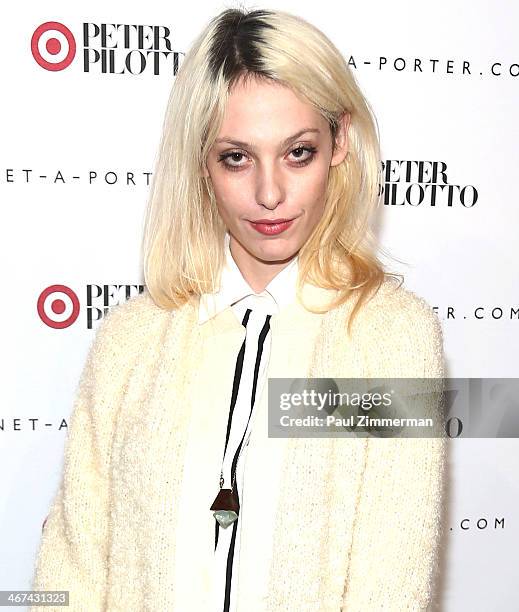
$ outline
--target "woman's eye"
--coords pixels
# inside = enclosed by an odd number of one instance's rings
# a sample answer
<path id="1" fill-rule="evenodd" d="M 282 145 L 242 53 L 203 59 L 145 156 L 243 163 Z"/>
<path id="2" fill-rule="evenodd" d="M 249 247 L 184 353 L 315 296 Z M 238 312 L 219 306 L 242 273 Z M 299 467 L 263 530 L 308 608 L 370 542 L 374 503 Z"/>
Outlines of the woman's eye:
<path id="1" fill-rule="evenodd" d="M 293 156 L 296 166 L 302 166 L 308 164 L 314 157 L 316 152 L 316 148 L 312 146 L 298 146 L 290 151 L 289 155 Z M 218 162 L 223 162 L 226 168 L 232 170 L 238 170 L 242 168 L 244 164 L 240 162 L 242 157 L 243 158 L 247 156 L 243 153 L 235 151 L 220 155 L 218 158 Z"/>
<path id="2" fill-rule="evenodd" d="M 244 157 L 244 154 L 237 152 L 229 152 L 231 153 L 222 154 L 218 156 L 218 162 L 222 162 L 225 167 L 230 170 L 240 170 L 241 166 L 230 162 L 239 162 L 241 157 Z"/>
<path id="3" fill-rule="evenodd" d="M 300 166 L 310 161 L 314 156 L 316 151 L 315 147 L 308 146 L 308 147 L 299 146 L 291 151 L 291 154 L 296 154 L 295 158 Z M 310 154 L 302 157 L 301 154 L 305 152 Z"/>
<path id="4" fill-rule="evenodd" d="M 224 163 L 224 165 L 227 169 L 236 170 L 240 169 L 244 164 L 240 164 L 241 158 L 245 157 L 244 153 L 238 152 L 231 152 L 229 153 L 223 154 L 219 156 L 218 161 Z"/>
<path id="5" fill-rule="evenodd" d="M 231 159 L 234 161 L 238 163 L 240 160 L 240 158 L 244 157 L 244 154 L 236 152 L 232 152 L 234 153 L 230 153 L 226 159 Z"/>

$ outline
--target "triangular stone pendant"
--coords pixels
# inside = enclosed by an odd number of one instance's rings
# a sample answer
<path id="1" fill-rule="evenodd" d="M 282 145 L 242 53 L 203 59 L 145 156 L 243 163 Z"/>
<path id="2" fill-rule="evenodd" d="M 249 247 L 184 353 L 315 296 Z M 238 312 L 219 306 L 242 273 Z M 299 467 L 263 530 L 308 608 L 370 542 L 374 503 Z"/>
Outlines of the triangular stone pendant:
<path id="1" fill-rule="evenodd" d="M 239 510 L 239 503 L 234 490 L 228 489 L 220 489 L 220 490 L 213 503 L 210 509 L 215 511 L 213 514 L 215 518 L 222 527 L 226 528 L 238 518 Z"/>

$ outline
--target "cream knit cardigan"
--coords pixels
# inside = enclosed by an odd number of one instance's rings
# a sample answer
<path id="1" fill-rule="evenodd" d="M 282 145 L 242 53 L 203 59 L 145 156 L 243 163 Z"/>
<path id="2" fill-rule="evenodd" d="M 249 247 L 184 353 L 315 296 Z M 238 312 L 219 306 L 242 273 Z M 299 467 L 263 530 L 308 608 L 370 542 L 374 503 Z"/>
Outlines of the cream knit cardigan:
<path id="1" fill-rule="evenodd" d="M 42 535 L 32 588 L 36 590 L 70 590 L 70 611 L 203 612 L 210 609 L 209 590 L 214 537 L 214 519 L 209 509 L 217 484 L 235 359 L 245 332 L 228 308 L 202 327 L 197 322 L 197 298 L 172 312 L 158 308 L 146 291 L 111 310 L 99 326 L 80 381 L 66 443 L 63 476 Z M 438 564 L 446 448 L 446 439 L 308 438 L 280 440 L 267 437 L 266 391 L 260 400 L 248 450 L 237 609 L 241 612 L 396 611 L 427 609 Z M 298 302 L 273 317 L 270 377 L 443 377 L 442 331 L 438 318 L 424 300 L 389 278 L 357 316 L 350 339 L 343 328 L 352 306 L 351 301 L 322 315 L 309 312 Z M 306 284 L 303 293 L 314 305 L 323 304 L 332 292 Z M 270 499 L 266 469 L 281 469 L 280 490 Z M 255 568 L 260 561 L 268 562 L 267 587 L 262 593 L 255 581 Z M 291 370 L 289 355 L 311 354 L 307 372 Z M 185 462 L 191 465 L 189 499 L 179 500 Z M 262 530 L 262 511 L 277 512 L 271 537 Z M 197 451 L 198 462 L 185 458 L 189 440 Z M 202 358 L 210 340 L 217 348 L 209 362 Z M 189 424 L 192 413 L 199 418 L 195 439 Z"/>

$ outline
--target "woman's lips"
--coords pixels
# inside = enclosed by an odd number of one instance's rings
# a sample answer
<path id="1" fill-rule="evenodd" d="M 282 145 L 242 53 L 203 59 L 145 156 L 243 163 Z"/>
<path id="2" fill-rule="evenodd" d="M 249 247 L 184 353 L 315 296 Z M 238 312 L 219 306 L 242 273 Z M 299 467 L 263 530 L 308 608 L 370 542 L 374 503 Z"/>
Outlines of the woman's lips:
<path id="1" fill-rule="evenodd" d="M 276 222 L 249 222 L 252 227 L 257 231 L 265 235 L 276 235 L 281 233 L 287 229 L 291 226 L 295 219 Z"/>

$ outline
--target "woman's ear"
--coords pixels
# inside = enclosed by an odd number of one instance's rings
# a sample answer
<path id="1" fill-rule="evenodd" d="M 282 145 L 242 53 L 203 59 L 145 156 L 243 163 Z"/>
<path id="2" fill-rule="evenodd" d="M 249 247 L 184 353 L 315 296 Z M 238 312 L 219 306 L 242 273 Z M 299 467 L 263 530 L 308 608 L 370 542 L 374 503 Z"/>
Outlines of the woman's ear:
<path id="1" fill-rule="evenodd" d="M 340 116 L 335 138 L 335 146 L 330 163 L 331 167 L 337 165 L 343 161 L 347 154 L 349 146 L 348 131 L 350 123 L 351 115 L 350 113 L 346 111 Z"/>

